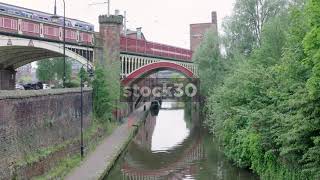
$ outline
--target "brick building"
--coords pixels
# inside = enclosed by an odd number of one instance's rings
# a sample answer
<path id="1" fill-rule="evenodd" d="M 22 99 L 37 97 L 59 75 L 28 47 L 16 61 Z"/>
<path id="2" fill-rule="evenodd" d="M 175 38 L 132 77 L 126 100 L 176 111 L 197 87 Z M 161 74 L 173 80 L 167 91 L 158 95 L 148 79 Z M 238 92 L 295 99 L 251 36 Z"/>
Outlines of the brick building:
<path id="1" fill-rule="evenodd" d="M 137 30 L 135 31 L 129 29 L 125 30 L 127 31 L 125 35 L 126 35 L 126 37 L 134 39 L 145 40 L 146 40 L 146 39 L 142 31 L 142 28 L 140 27 L 135 29 Z M 124 35 L 124 32 L 123 33 Z"/>
<path id="2" fill-rule="evenodd" d="M 218 31 L 217 24 L 217 14 L 216 12 L 212 12 L 211 15 L 211 22 L 206 23 L 202 23 L 190 24 L 190 49 L 193 51 L 195 51 L 202 41 L 206 32 L 210 29 L 210 28 L 216 31 Z"/>

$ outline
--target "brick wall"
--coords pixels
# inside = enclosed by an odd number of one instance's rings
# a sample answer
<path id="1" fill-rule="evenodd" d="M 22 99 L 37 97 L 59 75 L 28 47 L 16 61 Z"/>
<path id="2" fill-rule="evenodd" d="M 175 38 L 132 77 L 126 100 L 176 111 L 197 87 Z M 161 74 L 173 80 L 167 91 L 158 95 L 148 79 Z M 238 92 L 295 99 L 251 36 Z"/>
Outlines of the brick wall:
<path id="1" fill-rule="evenodd" d="M 11 90 L 15 89 L 15 78 L 16 72 L 13 70 L 0 70 L 0 90 Z"/>
<path id="2" fill-rule="evenodd" d="M 24 157 L 41 149 L 54 146 L 75 138 L 79 136 L 80 128 L 80 93 L 79 89 L 63 89 L 59 90 L 29 91 L 0 91 L 0 175 L 0 179 L 4 177 L 11 177 L 12 169 L 15 166 L 16 162 L 23 160 Z M 83 98 L 84 106 L 84 126 L 87 127 L 90 122 L 92 111 L 92 91 L 89 89 L 85 89 Z"/>
<path id="3" fill-rule="evenodd" d="M 105 60 L 106 59 L 109 61 L 119 61 L 120 59 L 120 36 L 122 28 L 123 17 L 121 16 L 117 16 L 113 15 L 109 16 L 101 15 L 103 16 L 99 16 L 99 23 L 100 27 L 99 36 L 97 36 L 97 46 L 101 45 L 100 54 L 104 57 L 100 59 L 100 64 L 105 65 L 104 59 Z"/>
<path id="4" fill-rule="evenodd" d="M 190 27 L 190 49 L 193 51 L 195 51 L 201 43 L 203 39 L 206 32 L 210 29 L 215 30 L 213 31 L 218 31 L 217 26 L 217 14 L 216 12 L 212 12 L 211 15 L 211 22 L 207 23 L 201 23 L 191 24 Z"/>

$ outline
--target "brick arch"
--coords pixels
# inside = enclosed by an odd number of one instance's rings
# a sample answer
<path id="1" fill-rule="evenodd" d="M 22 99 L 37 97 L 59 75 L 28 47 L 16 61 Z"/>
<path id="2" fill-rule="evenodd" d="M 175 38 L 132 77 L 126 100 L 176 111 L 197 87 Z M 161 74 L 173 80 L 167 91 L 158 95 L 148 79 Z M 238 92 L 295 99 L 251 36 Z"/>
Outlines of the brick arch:
<path id="1" fill-rule="evenodd" d="M 146 74 L 150 73 L 159 69 L 168 69 L 173 70 L 179 72 L 189 78 L 194 78 L 194 73 L 190 70 L 183 66 L 175 63 L 169 62 L 153 62 L 155 63 L 148 64 L 137 69 L 130 74 L 121 81 L 122 84 L 126 85 L 131 83 L 131 81 L 137 78 L 139 78 Z"/>

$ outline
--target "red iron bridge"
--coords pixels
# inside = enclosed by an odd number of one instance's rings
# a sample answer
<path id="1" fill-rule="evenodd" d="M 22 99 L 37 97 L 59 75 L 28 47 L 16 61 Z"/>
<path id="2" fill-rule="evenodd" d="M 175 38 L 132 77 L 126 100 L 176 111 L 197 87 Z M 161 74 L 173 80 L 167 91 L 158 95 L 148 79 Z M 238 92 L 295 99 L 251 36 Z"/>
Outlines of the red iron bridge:
<path id="1" fill-rule="evenodd" d="M 157 56 L 169 59 L 185 61 L 191 61 L 192 59 L 192 51 L 190 50 L 172 46 L 148 41 L 125 37 L 126 36 L 122 36 L 120 42 L 120 47 L 122 52 L 137 53 L 143 55 Z"/>
<path id="2" fill-rule="evenodd" d="M 14 89 L 15 79 L 15 69 L 32 62 L 48 58 L 63 57 L 64 53 L 63 44 L 65 36 L 66 47 L 65 52 L 66 56 L 75 60 L 93 69 L 94 60 L 106 58 L 102 55 L 104 51 L 111 52 L 108 54 L 116 54 L 118 50 L 118 58 L 121 62 L 121 73 L 122 83 L 130 83 L 132 79 L 140 77 L 161 70 L 170 70 L 177 71 L 190 78 L 196 77 L 197 73 L 197 69 L 192 60 L 192 51 L 190 50 L 148 41 L 141 39 L 127 37 L 123 35 L 122 30 L 123 17 L 121 15 L 99 16 L 100 32 L 94 32 L 94 26 L 90 23 L 70 18 L 66 18 L 65 29 L 63 27 L 63 17 L 56 18 L 57 15 L 2 3 L 0 4 L 0 89 Z"/>

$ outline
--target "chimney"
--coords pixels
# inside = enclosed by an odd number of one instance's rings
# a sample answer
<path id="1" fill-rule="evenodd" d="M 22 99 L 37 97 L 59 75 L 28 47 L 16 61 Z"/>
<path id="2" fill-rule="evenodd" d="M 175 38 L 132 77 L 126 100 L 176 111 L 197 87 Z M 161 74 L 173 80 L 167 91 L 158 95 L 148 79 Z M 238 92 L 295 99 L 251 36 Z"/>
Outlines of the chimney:
<path id="1" fill-rule="evenodd" d="M 142 39 L 142 27 L 137 27 L 139 28 L 136 28 L 137 35 L 137 39 Z"/>
<path id="2" fill-rule="evenodd" d="M 115 10 L 115 14 L 116 16 L 120 15 L 120 11 L 119 10 Z"/>
<path id="3" fill-rule="evenodd" d="M 217 24 L 217 12 L 213 11 L 211 14 L 212 18 L 212 22 L 213 24 Z"/>

